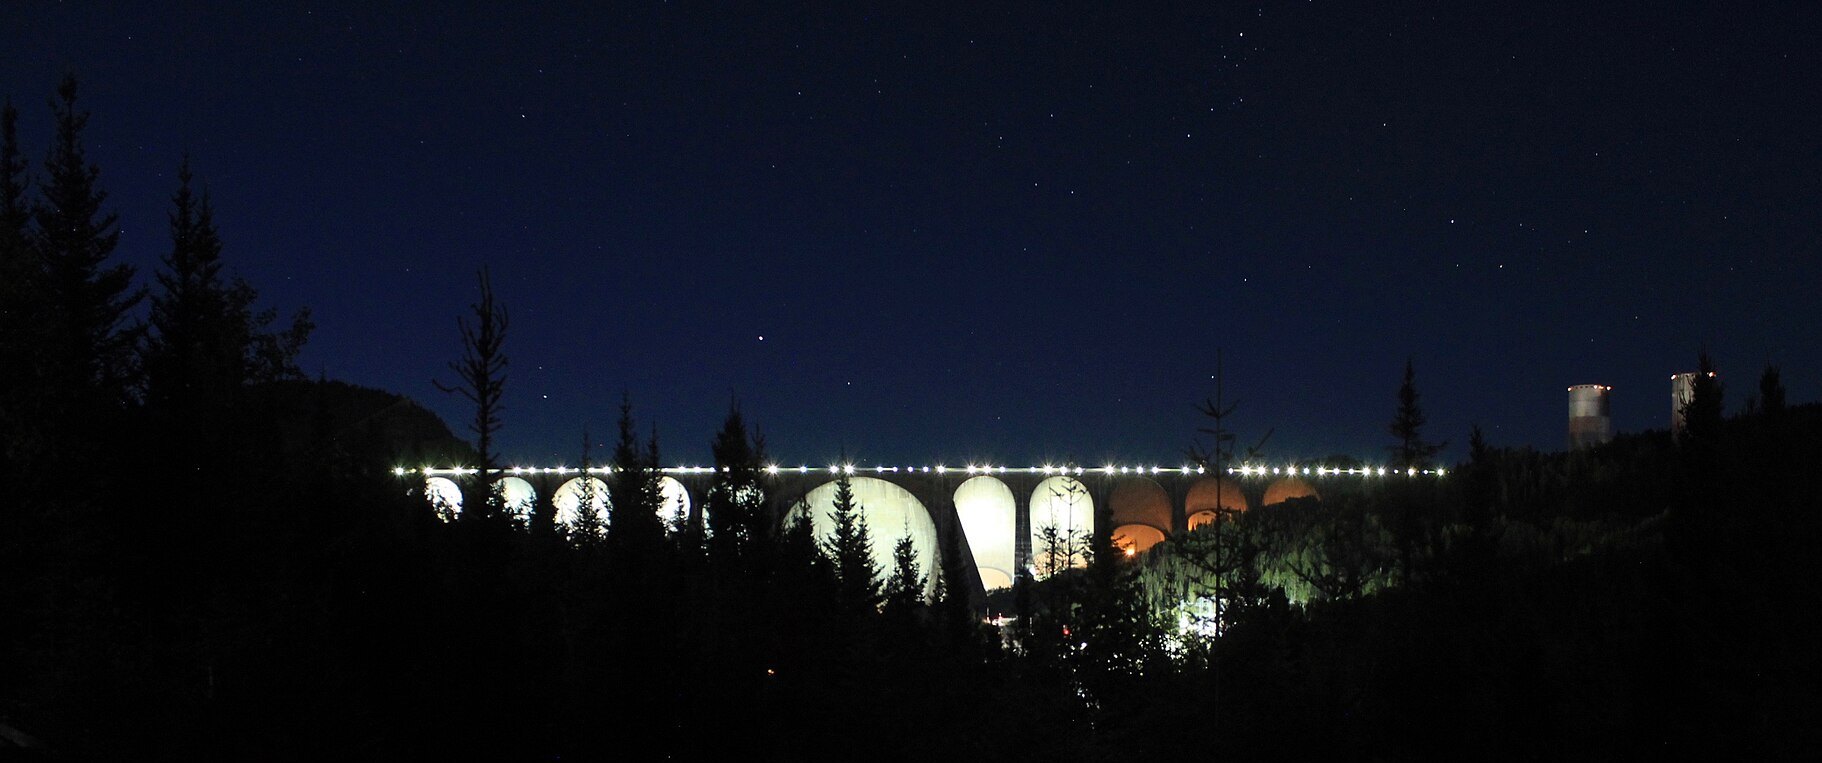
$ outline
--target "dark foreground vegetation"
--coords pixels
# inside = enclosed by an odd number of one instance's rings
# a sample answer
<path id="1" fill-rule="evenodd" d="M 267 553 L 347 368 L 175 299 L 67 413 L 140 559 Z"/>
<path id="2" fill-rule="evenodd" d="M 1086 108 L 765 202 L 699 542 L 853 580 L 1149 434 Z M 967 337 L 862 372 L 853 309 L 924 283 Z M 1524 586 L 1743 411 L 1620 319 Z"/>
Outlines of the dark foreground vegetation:
<path id="1" fill-rule="evenodd" d="M 1814 465 L 1822 463 L 1822 407 L 1785 405 L 1774 373 L 1740 416 L 1723 418 L 1719 383 L 1700 382 L 1683 436 L 1649 432 L 1571 454 L 1495 448 L 1472 436 L 1470 460 L 1439 481 L 1374 482 L 1222 518 L 1129 559 L 1106 537 L 1082 539 L 1091 561 L 1002 595 L 1016 620 L 991 627 L 951 553 L 940 569 L 873 568 L 859 508 L 838 499 L 837 533 L 821 540 L 766 508 L 763 447 L 734 410 L 710 444 L 720 474 L 703 521 L 663 524 L 655 479 L 657 442 L 637 437 L 629 407 L 612 453 L 612 519 L 511 513 L 497 495 L 444 518 L 390 470 L 395 463 L 490 463 L 499 414 L 487 404 L 499 371 L 485 337 L 507 324 L 486 298 L 463 325 L 467 351 L 450 386 L 476 402 L 473 448 L 420 408 L 386 393 L 300 378 L 292 359 L 310 331 L 307 313 L 277 327 L 250 287 L 223 276 L 208 200 L 192 195 L 186 173 L 172 200 L 172 250 L 146 291 L 109 257 L 115 235 L 80 143 L 73 82 L 60 93 L 57 142 L 36 174 L 22 161 L 7 110 L 0 209 L 0 619 L 0 743 L 64 758 L 476 758 L 1025 759 L 1630 757 L 1667 751 L 1796 756 L 1812 742 L 1817 708 Z M 1427 455 L 1408 375 L 1393 452 L 1411 463 Z M 1231 459 L 1218 433 L 1208 464 Z"/>

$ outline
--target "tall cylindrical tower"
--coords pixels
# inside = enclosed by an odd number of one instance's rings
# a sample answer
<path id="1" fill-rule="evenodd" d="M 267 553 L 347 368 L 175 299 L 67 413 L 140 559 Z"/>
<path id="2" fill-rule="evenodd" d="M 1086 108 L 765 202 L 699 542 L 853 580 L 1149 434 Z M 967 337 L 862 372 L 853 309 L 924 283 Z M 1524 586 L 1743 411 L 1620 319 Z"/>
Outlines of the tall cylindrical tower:
<path id="1" fill-rule="evenodd" d="M 1589 447 L 1608 442 L 1611 438 L 1610 398 L 1611 387 L 1597 384 L 1583 384 L 1568 387 L 1568 440 L 1570 449 Z"/>

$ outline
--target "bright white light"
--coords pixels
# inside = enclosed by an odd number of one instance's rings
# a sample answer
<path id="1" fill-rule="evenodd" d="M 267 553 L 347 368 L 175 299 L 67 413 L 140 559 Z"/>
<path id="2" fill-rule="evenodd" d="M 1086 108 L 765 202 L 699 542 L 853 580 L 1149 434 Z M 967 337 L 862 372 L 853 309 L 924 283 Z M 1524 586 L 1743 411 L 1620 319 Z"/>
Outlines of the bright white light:
<path id="1" fill-rule="evenodd" d="M 807 465 L 801 465 L 797 468 L 800 474 L 807 473 L 808 469 Z"/>
<path id="2" fill-rule="evenodd" d="M 946 473 L 946 466 L 942 465 L 938 465 L 936 468 L 936 472 L 939 474 L 943 474 Z"/>
<path id="3" fill-rule="evenodd" d="M 1436 474 L 1438 477 L 1445 476 L 1445 470 L 1440 468 L 1436 469 Z"/>
<path id="4" fill-rule="evenodd" d="M 1378 476 L 1385 476 L 1386 472 L 1386 468 L 1382 466 L 1378 468 Z"/>
<path id="5" fill-rule="evenodd" d="M 403 476 L 406 474 L 406 470 L 401 467 L 397 467 L 393 470 L 394 476 Z"/>
<path id="6" fill-rule="evenodd" d="M 1204 466 L 1198 465 L 1195 470 L 1197 474 L 1204 474 Z"/>
<path id="7" fill-rule="evenodd" d="M 1047 464 L 1041 467 L 1041 472 L 1046 475 L 1053 474 L 1053 467 Z"/>
<path id="8" fill-rule="evenodd" d="M 779 472 L 779 466 L 775 464 L 771 464 L 766 467 L 766 473 L 770 475 L 777 475 Z"/>

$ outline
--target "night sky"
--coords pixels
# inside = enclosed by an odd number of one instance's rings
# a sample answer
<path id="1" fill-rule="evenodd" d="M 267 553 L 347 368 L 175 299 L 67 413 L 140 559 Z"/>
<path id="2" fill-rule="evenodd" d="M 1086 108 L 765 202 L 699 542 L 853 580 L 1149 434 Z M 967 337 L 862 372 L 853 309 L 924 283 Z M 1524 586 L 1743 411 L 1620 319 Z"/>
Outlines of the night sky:
<path id="1" fill-rule="evenodd" d="M 396 10 L 387 3 L 58 3 L 16 0 L 0 25 L 0 94 L 14 99 L 34 171 L 48 146 L 48 98 L 65 70 L 78 74 L 92 119 L 84 139 L 124 230 L 117 256 L 148 277 L 168 242 L 164 216 L 184 151 L 213 195 L 228 264 L 283 313 L 308 304 L 319 326 L 300 362 L 308 372 L 410 395 L 461 429 L 466 406 L 432 387 L 460 351 L 454 319 L 476 296 L 475 270 L 487 264 L 512 318 L 504 453 L 510 462 L 575 462 L 582 426 L 609 440 L 621 391 L 660 433 L 668 462 L 703 463 L 733 392 L 783 463 L 923 463 L 1182 462 L 1221 349 L 1243 441 L 1275 429 L 1266 451 L 1279 461 L 1337 453 L 1380 459 L 1405 359 L 1413 358 L 1432 437 L 1457 458 L 1475 421 L 1495 444 L 1563 447 L 1568 384 L 1611 384 L 1616 430 L 1666 427 L 1671 373 L 1691 368 L 1702 345 L 1714 354 L 1736 411 L 1768 361 L 1780 365 L 1793 402 L 1822 398 L 1822 246 L 1817 4 L 1517 3 L 1275 3 L 1155 12 L 1122 4 L 876 9 L 685 3 Z"/>

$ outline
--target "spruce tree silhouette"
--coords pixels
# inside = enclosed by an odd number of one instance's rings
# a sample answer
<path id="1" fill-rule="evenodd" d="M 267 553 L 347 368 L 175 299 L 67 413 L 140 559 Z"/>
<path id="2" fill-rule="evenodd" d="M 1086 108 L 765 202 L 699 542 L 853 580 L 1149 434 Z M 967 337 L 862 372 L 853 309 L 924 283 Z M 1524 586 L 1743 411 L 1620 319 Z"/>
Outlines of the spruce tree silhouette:
<path id="1" fill-rule="evenodd" d="M 722 427 L 710 444 L 715 470 L 702 511 L 706 516 L 706 523 L 700 518 L 692 524 L 698 527 L 706 525 L 707 537 L 706 541 L 711 565 L 727 573 L 750 566 L 761 544 L 769 533 L 771 521 L 764 508 L 765 488 L 762 479 L 765 455 L 763 438 L 749 434 L 737 401 L 730 401 L 729 410 Z"/>
<path id="2" fill-rule="evenodd" d="M 663 543 L 664 529 L 659 514 L 662 508 L 662 474 L 658 471 L 656 434 L 643 447 L 638 439 L 629 396 L 623 395 L 618 423 L 619 437 L 613 457 L 613 479 L 610 485 L 612 519 L 607 528 L 609 553 L 617 559 L 616 564 L 628 564 L 627 574 L 642 574 L 647 565 L 653 563 Z"/>
<path id="3" fill-rule="evenodd" d="M 833 528 L 824 542 L 825 552 L 832 561 L 837 583 L 838 610 L 849 615 L 872 614 L 880 603 L 880 572 L 873 556 L 873 544 L 864 509 L 856 500 L 847 468 L 838 471 L 831 517 Z"/>
<path id="4" fill-rule="evenodd" d="M 908 533 L 895 542 L 893 553 L 893 570 L 884 587 L 883 596 L 884 612 L 892 622 L 894 628 L 906 629 L 914 627 L 925 602 L 926 578 L 917 559 L 915 545 Z"/>
<path id="5" fill-rule="evenodd" d="M 285 330 L 269 331 L 276 310 L 254 311 L 257 291 L 242 278 L 225 279 L 221 259 L 222 246 L 208 194 L 198 196 L 193 192 L 191 167 L 187 155 L 179 168 L 179 188 L 173 195 L 169 220 L 172 245 L 155 277 L 159 288 L 152 294 L 149 325 L 140 347 L 147 406 L 186 413 L 203 406 L 220 406 L 232 402 L 246 384 L 303 378 L 295 359 L 314 327 L 307 307 L 299 310 Z"/>
<path id="6" fill-rule="evenodd" d="M 44 334 L 43 270 L 31 232 L 32 212 L 26 162 L 18 145 L 17 112 L 9 98 L 0 109 L 0 439 L 0 473 L 11 485 L 22 474 L 12 466 L 35 458 L 42 448 L 42 417 L 35 416 L 44 382 Z"/>
<path id="7" fill-rule="evenodd" d="M 1766 416 L 1775 418 L 1783 414 L 1786 407 L 1786 392 L 1780 376 L 1780 371 L 1777 366 L 1768 364 L 1762 373 L 1759 385 L 1759 408 Z"/>
<path id="8" fill-rule="evenodd" d="M 1429 443 L 1422 439 L 1422 429 L 1427 420 L 1419 404 L 1420 396 L 1414 382 L 1414 369 L 1412 360 L 1408 358 L 1402 382 L 1398 391 L 1398 408 L 1387 430 L 1398 441 L 1387 448 L 1392 452 L 1394 466 L 1402 470 L 1412 468 L 1423 469 L 1430 465 L 1430 460 L 1445 447 L 1447 443 Z"/>
<path id="9" fill-rule="evenodd" d="M 43 167 L 47 177 L 34 215 L 36 223 L 34 247 L 44 269 L 43 284 L 53 338 L 48 347 L 52 387 L 78 396 L 75 405 L 85 413 L 97 413 L 102 408 L 118 408 L 126 403 L 133 374 L 132 352 L 137 332 L 128 322 L 130 312 L 145 294 L 132 286 L 134 269 L 126 263 L 108 264 L 119 239 L 116 214 L 102 211 L 107 194 L 98 187 L 99 169 L 87 161 L 80 136 L 90 116 L 76 105 L 78 86 L 73 75 L 65 75 L 51 104 L 56 124 L 55 137 Z"/>

